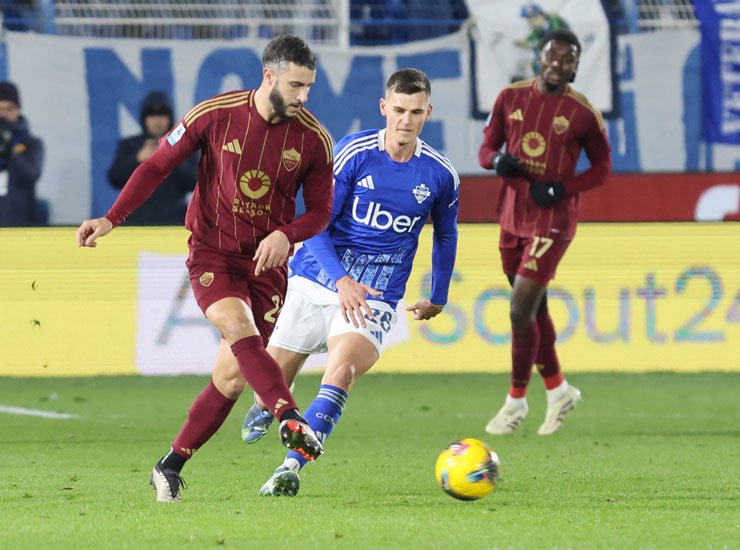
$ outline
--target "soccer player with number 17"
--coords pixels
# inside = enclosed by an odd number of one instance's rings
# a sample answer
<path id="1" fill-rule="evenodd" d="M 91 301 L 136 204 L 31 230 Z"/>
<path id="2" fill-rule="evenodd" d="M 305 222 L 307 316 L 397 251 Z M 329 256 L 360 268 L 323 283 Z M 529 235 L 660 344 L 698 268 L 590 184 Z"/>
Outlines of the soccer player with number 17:
<path id="1" fill-rule="evenodd" d="M 512 373 L 511 386 L 504 405 L 486 426 L 486 431 L 494 435 L 511 433 L 528 415 L 526 392 L 531 375 L 532 365 L 536 364 L 547 388 L 548 404 L 545 420 L 538 430 L 538 435 L 550 435 L 560 428 L 564 417 L 581 399 L 580 391 L 567 383 L 562 374 L 555 348 L 556 333 L 547 308 L 547 287 L 575 234 L 578 214 L 579 194 L 603 184 L 611 171 L 610 149 L 602 116 L 583 95 L 571 88 L 581 55 L 581 43 L 571 31 L 555 30 L 548 33 L 541 39 L 539 51 L 540 73 L 535 79 L 514 83 L 500 93 L 484 130 L 484 139 L 479 151 L 479 162 L 484 168 L 493 169 L 504 179 L 499 201 L 500 249 L 504 272 L 513 287 L 510 311 L 512 331 Z M 574 173 L 582 150 L 586 152 L 591 167 L 579 174 Z"/>

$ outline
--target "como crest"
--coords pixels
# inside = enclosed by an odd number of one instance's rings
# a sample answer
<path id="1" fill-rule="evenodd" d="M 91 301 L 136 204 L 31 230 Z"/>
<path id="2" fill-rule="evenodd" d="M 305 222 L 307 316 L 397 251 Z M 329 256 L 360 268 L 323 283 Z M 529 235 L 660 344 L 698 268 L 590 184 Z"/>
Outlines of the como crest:
<path id="1" fill-rule="evenodd" d="M 242 175 L 239 182 L 240 188 L 243 194 L 252 199 L 258 199 L 265 195 L 268 191 L 271 185 L 271 180 L 262 170 L 249 170 Z"/>
<path id="2" fill-rule="evenodd" d="M 431 195 L 431 190 L 423 183 L 421 183 L 415 187 L 412 192 L 419 205 Z"/>

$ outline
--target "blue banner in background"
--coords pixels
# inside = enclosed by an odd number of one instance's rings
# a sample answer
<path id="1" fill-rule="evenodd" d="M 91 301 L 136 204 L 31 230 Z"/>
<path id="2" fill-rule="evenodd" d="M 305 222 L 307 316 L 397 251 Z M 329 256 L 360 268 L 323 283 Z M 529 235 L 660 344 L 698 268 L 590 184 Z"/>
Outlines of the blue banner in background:
<path id="1" fill-rule="evenodd" d="M 10 31 L 0 43 L 0 74 L 17 83 L 23 94 L 23 110 L 33 129 L 46 143 L 46 161 L 36 195 L 50 204 L 50 224 L 78 225 L 82 219 L 105 213 L 117 194 L 105 177 L 119 138 L 139 132 L 139 101 L 149 89 L 163 89 L 172 95 L 177 116 L 181 116 L 201 99 L 226 90 L 257 86 L 261 77 L 258 58 L 265 41 L 140 41 L 125 39 L 72 38 Z M 613 101 L 621 107 L 618 117 L 607 120 L 614 172 L 736 171 L 740 165 L 740 129 L 732 131 L 740 116 L 737 102 L 740 72 L 733 60 L 740 57 L 729 30 L 738 21 L 729 14 L 726 18 L 715 17 L 716 55 L 715 78 L 701 77 L 703 52 L 697 29 L 668 30 L 618 36 L 617 93 Z M 395 70 L 409 65 L 426 71 L 432 79 L 434 111 L 422 137 L 448 156 L 462 175 L 482 174 L 477 157 L 483 122 L 472 117 L 470 39 L 464 31 L 442 38 L 390 48 L 318 48 L 317 80 L 312 89 L 308 106 L 336 139 L 351 131 L 385 124 L 377 108 L 387 77 Z M 717 110 L 713 118 L 705 115 L 701 97 L 707 82 Z M 576 88 L 599 77 L 581 64 Z M 707 121 L 716 120 L 714 136 L 706 143 L 702 136 Z M 712 15 L 733 6 L 725 2 L 710 5 Z"/>
<path id="2" fill-rule="evenodd" d="M 710 143 L 740 144 L 740 7 L 737 0 L 694 0 L 694 5 L 697 17 L 701 23 L 701 49 L 703 82 L 702 105 L 704 126 L 703 133 L 705 140 Z"/>

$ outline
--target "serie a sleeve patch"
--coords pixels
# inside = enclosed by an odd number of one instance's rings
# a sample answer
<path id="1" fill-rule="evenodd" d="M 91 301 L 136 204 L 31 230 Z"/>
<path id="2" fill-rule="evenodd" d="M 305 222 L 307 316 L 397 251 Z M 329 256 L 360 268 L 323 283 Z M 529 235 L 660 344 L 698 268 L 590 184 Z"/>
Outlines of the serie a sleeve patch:
<path id="1" fill-rule="evenodd" d="M 183 123 L 181 122 L 166 138 L 168 143 L 173 146 L 180 140 L 186 131 Z"/>

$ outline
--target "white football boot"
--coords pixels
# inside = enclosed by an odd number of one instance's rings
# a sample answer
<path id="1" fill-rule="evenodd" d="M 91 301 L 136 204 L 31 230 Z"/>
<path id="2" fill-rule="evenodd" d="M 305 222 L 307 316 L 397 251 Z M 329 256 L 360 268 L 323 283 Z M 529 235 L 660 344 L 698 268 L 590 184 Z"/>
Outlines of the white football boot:
<path id="1" fill-rule="evenodd" d="M 298 493 L 300 486 L 300 478 L 298 473 L 284 465 L 280 465 L 273 474 L 261 488 L 259 494 L 263 496 L 284 496 L 293 497 Z"/>
<path id="2" fill-rule="evenodd" d="M 180 489 L 185 487 L 185 483 L 181 476 L 176 471 L 163 468 L 159 461 L 154 467 L 150 476 L 150 483 L 156 492 L 157 498 L 157 502 L 176 502 L 181 500 Z"/>
<path id="3" fill-rule="evenodd" d="M 528 413 L 528 406 L 525 399 L 518 403 L 513 403 L 508 400 L 494 417 L 486 425 L 485 430 L 488 434 L 495 435 L 503 435 L 512 433 L 525 419 Z"/>
<path id="4" fill-rule="evenodd" d="M 547 412 L 543 423 L 538 430 L 538 435 L 550 435 L 559 430 L 562 425 L 565 415 L 576 406 L 576 404 L 582 400 L 581 393 L 576 387 L 569 385 L 560 397 L 548 402 Z"/>

